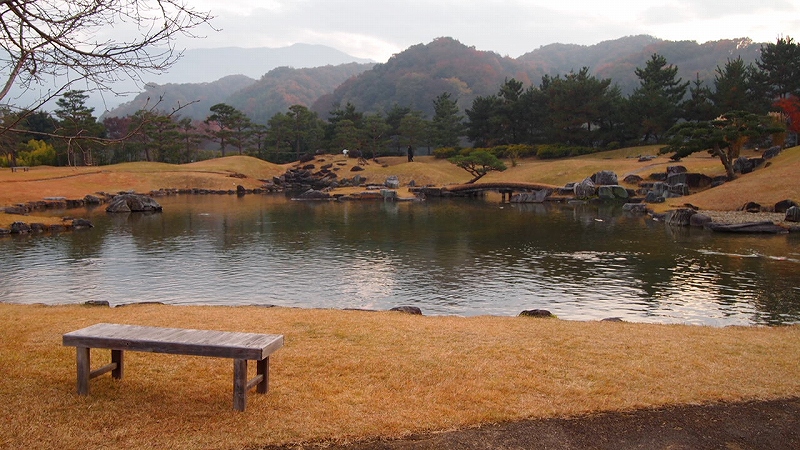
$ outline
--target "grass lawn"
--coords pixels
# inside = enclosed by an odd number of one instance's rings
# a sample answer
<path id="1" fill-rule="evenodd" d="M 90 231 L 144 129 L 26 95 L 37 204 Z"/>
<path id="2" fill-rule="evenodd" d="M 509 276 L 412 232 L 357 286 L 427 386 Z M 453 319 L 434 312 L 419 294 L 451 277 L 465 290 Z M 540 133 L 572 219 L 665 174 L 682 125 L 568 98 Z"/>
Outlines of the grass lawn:
<path id="1" fill-rule="evenodd" d="M 0 371 L 0 415 L 6 418 L 0 426 L 0 448 L 127 448 L 230 449 L 296 442 L 327 440 L 340 442 L 378 436 L 399 436 L 431 430 L 446 430 L 515 419 L 571 416 L 600 411 L 628 410 L 656 405 L 691 404 L 728 400 L 785 398 L 800 395 L 800 327 L 713 327 L 602 322 L 584 322 L 512 317 L 421 317 L 400 313 L 252 307 L 204 307 L 145 305 L 119 307 L 55 306 L 0 304 Z M 245 413 L 232 411 L 232 361 L 225 359 L 129 352 L 126 356 L 126 372 L 123 380 L 114 380 L 108 374 L 90 381 L 90 396 L 80 398 L 75 392 L 75 349 L 61 346 L 61 334 L 100 322 L 285 334 L 286 345 L 271 357 L 270 393 L 262 396 L 251 392 Z M 94 368 L 106 363 L 110 352 L 93 350 Z"/>

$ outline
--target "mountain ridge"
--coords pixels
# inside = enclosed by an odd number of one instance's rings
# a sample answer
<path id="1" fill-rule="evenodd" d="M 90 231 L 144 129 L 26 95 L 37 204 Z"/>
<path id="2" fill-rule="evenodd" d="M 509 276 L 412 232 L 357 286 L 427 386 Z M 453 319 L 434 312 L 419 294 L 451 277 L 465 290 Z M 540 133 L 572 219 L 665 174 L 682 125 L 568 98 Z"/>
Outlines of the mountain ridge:
<path id="1" fill-rule="evenodd" d="M 711 41 L 700 44 L 695 41 L 669 41 L 646 35 L 635 35 L 587 45 L 553 43 L 543 46 L 515 58 L 504 56 L 492 51 L 477 50 L 450 37 L 440 37 L 426 44 L 416 44 L 392 56 L 386 63 L 358 63 L 357 58 L 342 64 L 329 64 L 311 68 L 294 68 L 290 66 L 279 72 L 273 72 L 277 67 L 255 77 L 253 82 L 222 100 L 242 110 L 258 123 L 265 123 L 272 114 L 286 109 L 292 101 L 309 107 L 324 117 L 337 106 L 350 102 L 360 111 L 385 113 L 395 105 L 419 110 L 431 118 L 433 111 L 433 99 L 444 92 L 450 92 L 462 110 L 470 107 L 473 98 L 495 94 L 504 80 L 514 78 L 528 86 L 538 86 L 542 76 L 557 76 L 589 66 L 591 73 L 599 78 L 610 78 L 627 96 L 639 85 L 634 70 L 643 66 L 653 53 L 659 53 L 679 69 L 678 76 L 686 80 L 694 80 L 697 75 L 708 85 L 712 84 L 715 69 L 724 65 L 727 60 L 741 56 L 746 64 L 757 60 L 762 44 L 746 38 Z M 188 51 L 190 58 L 186 64 L 196 64 L 200 54 L 215 61 L 216 70 L 232 70 L 236 67 L 207 55 L 237 55 L 234 47 Z M 337 51 L 327 53 L 326 46 L 295 45 L 279 49 L 284 54 L 290 54 L 294 48 L 307 56 L 315 51 L 337 58 L 344 54 Z M 356 64 L 350 71 L 338 68 L 344 64 Z M 315 76 L 329 77 L 326 83 L 314 81 Z M 268 92 L 259 92 L 257 82 Z M 201 119 L 209 113 L 203 114 L 192 118 Z M 105 115 L 111 115 L 119 109 L 114 109 Z M 323 66 L 329 69 L 313 71 Z"/>

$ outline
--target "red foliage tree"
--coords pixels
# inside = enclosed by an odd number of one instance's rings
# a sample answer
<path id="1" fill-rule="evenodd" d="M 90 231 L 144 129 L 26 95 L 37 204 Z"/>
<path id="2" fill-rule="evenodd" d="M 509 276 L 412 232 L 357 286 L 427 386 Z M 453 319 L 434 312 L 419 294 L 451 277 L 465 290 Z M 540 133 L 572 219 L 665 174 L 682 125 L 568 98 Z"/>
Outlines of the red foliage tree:
<path id="1" fill-rule="evenodd" d="M 778 99 L 774 104 L 787 116 L 787 126 L 788 130 L 794 133 L 800 133 L 800 98 L 793 96 L 790 96 Z"/>

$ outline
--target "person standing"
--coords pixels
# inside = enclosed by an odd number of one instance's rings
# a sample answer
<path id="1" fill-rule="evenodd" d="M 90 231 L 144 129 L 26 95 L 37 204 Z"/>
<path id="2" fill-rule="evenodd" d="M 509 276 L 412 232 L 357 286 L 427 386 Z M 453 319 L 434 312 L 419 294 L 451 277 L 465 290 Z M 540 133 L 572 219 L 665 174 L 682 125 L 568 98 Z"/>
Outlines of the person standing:
<path id="1" fill-rule="evenodd" d="M 409 145 L 407 150 L 408 162 L 413 162 L 414 152 L 414 151 L 413 147 Z"/>

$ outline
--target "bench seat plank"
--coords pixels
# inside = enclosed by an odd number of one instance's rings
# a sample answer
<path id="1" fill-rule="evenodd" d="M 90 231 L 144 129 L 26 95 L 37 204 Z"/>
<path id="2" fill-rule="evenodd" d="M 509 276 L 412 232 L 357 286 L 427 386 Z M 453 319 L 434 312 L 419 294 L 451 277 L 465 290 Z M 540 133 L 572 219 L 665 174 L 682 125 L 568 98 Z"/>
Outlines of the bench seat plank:
<path id="1" fill-rule="evenodd" d="M 63 334 L 63 345 L 68 346 L 163 353 L 255 360 L 262 360 L 278 349 L 283 346 L 283 335 L 278 335 L 220 331 L 154 327 L 100 323 L 82 329 Z"/>

